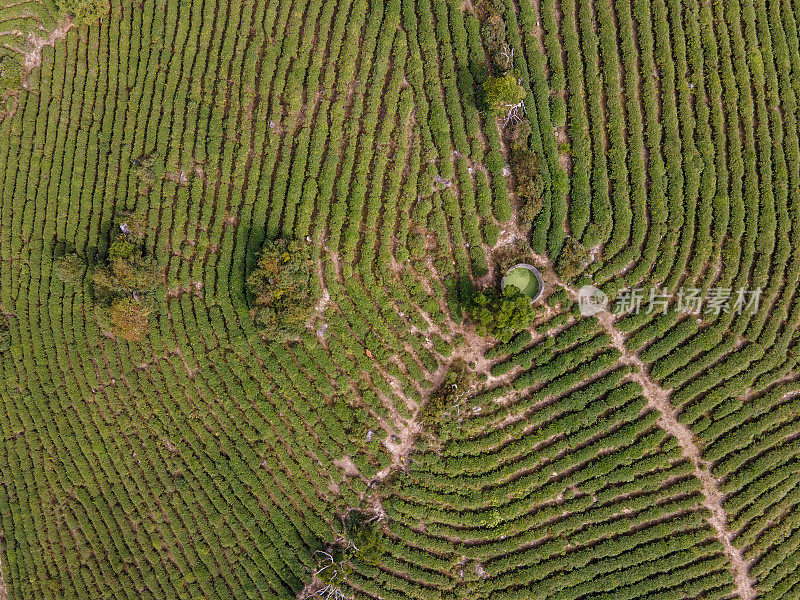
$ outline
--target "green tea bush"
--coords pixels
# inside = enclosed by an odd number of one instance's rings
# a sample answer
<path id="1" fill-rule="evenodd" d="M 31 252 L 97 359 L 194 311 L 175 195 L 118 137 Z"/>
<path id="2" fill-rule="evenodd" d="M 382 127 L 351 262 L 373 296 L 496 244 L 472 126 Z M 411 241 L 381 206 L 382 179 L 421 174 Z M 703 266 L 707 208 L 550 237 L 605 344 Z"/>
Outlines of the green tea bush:
<path id="1" fill-rule="evenodd" d="M 3 314 L 0 318 L 0 352 L 4 352 L 10 349 L 12 343 L 12 339 L 9 325 L 7 317 Z"/>
<path id="2" fill-rule="evenodd" d="M 567 110 L 565 100 L 559 95 L 553 95 L 550 100 L 550 106 L 551 120 L 554 127 L 561 127 L 565 125 L 567 116 Z"/>
<path id="3" fill-rule="evenodd" d="M 7 95 L 11 92 L 18 90 L 22 83 L 22 68 L 18 56 L 7 54 L 0 56 L 0 109 L 4 109 Z"/>

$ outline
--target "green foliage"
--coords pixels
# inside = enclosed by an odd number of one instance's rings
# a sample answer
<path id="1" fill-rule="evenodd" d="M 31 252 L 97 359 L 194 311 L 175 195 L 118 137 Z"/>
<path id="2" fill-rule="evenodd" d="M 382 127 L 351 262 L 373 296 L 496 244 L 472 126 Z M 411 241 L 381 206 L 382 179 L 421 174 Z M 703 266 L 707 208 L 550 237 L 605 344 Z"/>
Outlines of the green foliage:
<path id="1" fill-rule="evenodd" d="M 160 268 L 153 259 L 134 252 L 127 259 L 119 256 L 110 259 L 108 263 L 95 267 L 92 276 L 95 289 L 101 297 L 126 294 L 133 295 L 140 295 L 152 292 L 158 287 L 162 273 Z"/>
<path id="2" fill-rule="evenodd" d="M 589 258 L 589 252 L 585 247 L 573 237 L 568 237 L 565 242 L 556 264 L 556 270 L 561 278 L 567 280 L 571 280 L 577 277 L 584 272 L 588 264 Z"/>
<path id="3" fill-rule="evenodd" d="M 501 76 L 493 77 L 489 77 L 483 84 L 483 88 L 486 94 L 486 101 L 491 111 L 500 115 L 505 115 L 512 108 L 521 104 L 524 100 L 527 94 L 526 89 L 519 84 L 519 74 L 513 71 L 508 71 Z"/>
<path id="4" fill-rule="evenodd" d="M 285 342 L 297 339 L 303 333 L 312 314 L 315 300 L 311 292 L 312 263 L 309 248 L 297 240 L 276 239 L 265 243 L 258 258 L 256 267 L 247 280 L 248 289 L 253 298 L 251 313 L 262 336 L 274 341 Z"/>
<path id="5" fill-rule="evenodd" d="M 512 147 L 511 156 L 511 165 L 516 181 L 515 191 L 522 201 L 522 206 L 520 210 L 520 222 L 525 223 L 531 223 L 541 210 L 545 184 L 541 171 L 541 157 L 532 151 L 526 145 Z"/>
<path id="6" fill-rule="evenodd" d="M 70 16 L 77 24 L 87 24 L 95 22 L 98 19 L 109 14 L 110 10 L 110 5 L 108 0 L 56 0 L 56 4 L 61 11 Z"/>
<path id="7" fill-rule="evenodd" d="M 321 582 L 326 585 L 340 586 L 346 582 L 347 578 L 353 571 L 353 567 L 348 558 L 347 553 L 341 548 L 335 547 L 329 549 L 328 553 L 332 558 L 328 560 L 327 556 L 323 556 L 319 557 L 317 575 Z"/>
<path id="8" fill-rule="evenodd" d="M 356 564 L 375 566 L 379 564 L 386 551 L 386 541 L 381 521 L 376 515 L 368 515 L 356 509 L 348 509 L 343 519 L 344 530 L 343 535 L 339 535 L 334 542 L 326 545 L 325 550 L 316 551 L 317 568 L 314 574 L 321 584 L 321 588 L 325 594 L 323 597 L 336 598 L 344 598 L 342 588 L 347 582 L 349 576 L 355 572 Z"/>
<path id="9" fill-rule="evenodd" d="M 378 564 L 386 551 L 386 540 L 380 520 L 357 510 L 350 510 L 345 517 L 345 532 L 347 540 L 355 547 L 351 555 L 351 559 L 358 559 L 372 565 Z"/>
<path id="10" fill-rule="evenodd" d="M 7 317 L 0 312 L 0 352 L 4 352 L 8 350 L 12 345 L 12 341 L 10 329 Z"/>
<path id="11" fill-rule="evenodd" d="M 54 273 L 57 278 L 64 283 L 70 285 L 74 285 L 80 282 L 84 275 L 86 268 L 86 264 L 84 260 L 75 253 L 71 253 L 60 257 L 54 261 Z"/>
<path id="12" fill-rule="evenodd" d="M 154 170 L 154 166 L 156 161 L 154 156 L 148 156 L 133 160 L 133 172 L 136 177 L 143 188 L 148 189 L 152 187 L 159 179 Z"/>
<path id="13" fill-rule="evenodd" d="M 11 55 L 0 56 L 0 109 L 4 108 L 5 99 L 8 94 L 20 88 L 22 81 L 22 69 L 18 58 Z"/>
<path id="14" fill-rule="evenodd" d="M 509 341 L 516 333 L 529 328 L 537 312 L 529 298 L 513 285 L 509 285 L 501 292 L 494 288 L 490 288 L 475 295 L 467 309 L 475 325 L 477 334 L 484 336 L 490 335 L 505 343 Z"/>
<path id="15" fill-rule="evenodd" d="M 639 0 L 629 2 L 473 0 L 329 3 L 233 3 L 112 3 L 113 17 L 42 48 L 42 63 L 12 88 L 0 131 L 0 292 L 14 343 L 0 360 L 3 404 L 0 503 L 4 576 L 10 598 L 294 598 L 344 506 L 380 506 L 386 551 L 378 559 L 354 557 L 321 579 L 340 583 L 346 596 L 391 600 L 725 598 L 735 596 L 729 566 L 708 522 L 692 464 L 664 431 L 598 320 L 584 317 L 563 290 L 552 294 L 547 316 L 490 351 L 466 328 L 464 344 L 450 351 L 471 286 L 508 259 L 536 263 L 530 249 L 506 242 L 532 222 L 531 247 L 571 276 L 586 270 L 604 291 L 649 285 L 765 286 L 763 311 L 748 319 L 622 317 L 614 322 L 691 430 L 724 495 L 728 522 L 764 598 L 797 597 L 797 380 L 800 264 L 795 242 L 800 211 L 798 2 Z M 258 343 L 256 326 L 241 309 L 261 238 L 314 239 L 331 308 L 291 346 Z M 476 361 L 487 388 L 444 400 L 401 469 L 387 446 L 423 411 L 436 408 L 442 363 L 460 355 Z M 45 40 L 59 18 L 53 0 L 26 0 L 2 5 L 3 55 L 17 62 L 32 37 Z M 484 80 L 513 67 L 529 94 L 523 121 L 481 118 Z M 53 239 L 79 249 L 99 282 L 63 287 L 49 251 Z M 137 320 L 151 308 L 146 264 L 153 254 L 169 269 L 169 310 Z M 149 326 L 143 345 L 115 343 L 82 322 L 96 310 L 105 330 L 119 338 Z M 108 235 L 107 215 L 134 202 L 146 211 L 124 217 L 130 233 Z M 375 537 L 341 530 L 363 552 Z M 444 378 L 458 386 L 455 362 Z"/>
<path id="16" fill-rule="evenodd" d="M 101 331 L 128 341 L 141 341 L 149 330 L 149 318 L 153 311 L 153 294 L 162 282 L 163 272 L 154 259 L 146 254 L 143 242 L 144 236 L 144 220 L 140 215 L 120 214 L 115 220 L 108 255 L 95 266 L 91 273 L 95 299 L 94 316 Z M 68 273 L 75 273 L 76 269 L 72 263 L 82 264 L 71 257 L 66 257 L 70 263 L 61 265 L 62 270 L 69 266 Z M 128 223 L 134 224 L 135 228 L 129 228 Z"/>
<path id="17" fill-rule="evenodd" d="M 450 440 L 462 417 L 467 415 L 466 401 L 475 383 L 475 371 L 463 359 L 457 358 L 449 366 L 443 382 L 434 390 L 421 410 L 419 417 L 426 431 L 438 438 L 441 443 Z"/>
<path id="18" fill-rule="evenodd" d="M 507 45 L 505 21 L 497 11 L 495 7 L 488 2 L 482 2 L 483 8 L 484 16 L 481 28 L 482 35 L 490 56 L 495 66 L 501 70 L 508 67 L 504 58 L 501 53 Z"/>
<path id="19" fill-rule="evenodd" d="M 117 221 L 121 232 L 125 234 L 125 238 L 119 237 L 115 239 L 124 239 L 136 245 L 140 245 L 146 236 L 148 223 L 146 214 L 142 211 L 135 212 L 122 212 L 117 215 Z"/>
<path id="20" fill-rule="evenodd" d="M 561 127 L 565 125 L 567 116 L 566 111 L 566 104 L 564 99 L 559 95 L 551 96 L 550 105 L 551 121 L 554 127 Z"/>
<path id="21" fill-rule="evenodd" d="M 114 297 L 109 304 L 99 304 L 95 306 L 95 317 L 101 330 L 111 335 L 133 342 L 141 341 L 149 331 L 149 319 L 152 309 L 142 301 L 128 297 Z"/>
<path id="22" fill-rule="evenodd" d="M 125 236 L 117 236 L 112 242 L 108 252 L 108 259 L 113 262 L 116 259 L 128 259 L 132 257 L 137 246 Z"/>

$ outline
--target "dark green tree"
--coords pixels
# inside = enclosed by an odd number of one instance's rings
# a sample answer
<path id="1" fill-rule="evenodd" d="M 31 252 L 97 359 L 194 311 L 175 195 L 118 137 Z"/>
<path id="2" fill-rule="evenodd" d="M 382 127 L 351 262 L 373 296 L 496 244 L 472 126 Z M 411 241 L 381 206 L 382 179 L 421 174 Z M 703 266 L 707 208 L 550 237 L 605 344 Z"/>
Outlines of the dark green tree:
<path id="1" fill-rule="evenodd" d="M 494 288 L 490 288 L 475 295 L 468 309 L 468 313 L 474 322 L 478 334 L 483 336 L 490 335 L 503 342 L 507 342 L 517 333 L 530 327 L 537 311 L 532 305 L 531 300 L 513 285 L 509 285 L 501 292 Z"/>
<path id="2" fill-rule="evenodd" d="M 264 244 L 255 269 L 247 279 L 248 288 L 252 296 L 251 313 L 262 335 L 272 341 L 285 342 L 297 339 L 303 332 L 312 314 L 315 300 L 311 293 L 312 260 L 309 249 L 298 241 L 277 239 Z"/>

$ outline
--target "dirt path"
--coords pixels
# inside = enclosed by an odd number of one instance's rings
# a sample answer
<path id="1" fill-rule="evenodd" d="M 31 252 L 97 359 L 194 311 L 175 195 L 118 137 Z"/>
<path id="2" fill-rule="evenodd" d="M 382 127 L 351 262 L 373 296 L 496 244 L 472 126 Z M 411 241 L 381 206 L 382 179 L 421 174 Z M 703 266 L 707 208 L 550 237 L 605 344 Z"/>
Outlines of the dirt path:
<path id="1" fill-rule="evenodd" d="M 51 32 L 49 38 L 41 38 L 31 35 L 28 40 L 30 44 L 30 50 L 24 55 L 23 64 L 24 69 L 28 73 L 36 67 L 41 64 L 41 51 L 44 46 L 53 46 L 57 40 L 64 38 L 68 32 L 74 25 L 70 19 L 68 19 Z"/>
<path id="2" fill-rule="evenodd" d="M 756 596 L 753 580 L 748 576 L 749 566 L 739 549 L 732 545 L 733 533 L 727 528 L 727 516 L 723 507 L 724 497 L 719 488 L 719 481 L 712 474 L 708 463 L 702 460 L 702 454 L 689 427 L 680 422 L 670 401 L 670 394 L 651 379 L 646 373 L 644 364 L 638 356 L 627 349 L 624 344 L 624 335 L 614 327 L 614 315 L 606 310 L 597 315 L 599 322 L 611 337 L 613 345 L 622 353 L 622 362 L 635 366 L 638 370 L 632 376 L 642 387 L 649 406 L 661 414 L 658 423 L 663 429 L 676 438 L 685 455 L 693 464 L 695 476 L 700 480 L 704 503 L 711 513 L 708 520 L 716 532 L 716 536 L 723 545 L 724 551 L 731 564 L 738 594 L 742 600 L 753 600 Z"/>
<path id="3" fill-rule="evenodd" d="M 678 420 L 676 412 L 670 401 L 670 392 L 661 387 L 647 375 L 646 366 L 636 353 L 629 350 L 625 345 L 625 334 L 615 327 L 615 316 L 605 309 L 597 314 L 598 321 L 611 338 L 613 346 L 622 353 L 621 362 L 636 367 L 636 371 L 631 377 L 641 385 L 649 407 L 658 411 L 661 416 L 658 421 L 659 426 L 677 439 L 685 457 L 689 459 L 694 467 L 694 474 L 701 483 L 701 492 L 704 497 L 704 505 L 711 513 L 708 522 L 713 528 L 730 562 L 735 581 L 737 594 L 743 600 L 755 600 L 754 580 L 749 576 L 749 563 L 744 559 L 740 550 L 733 545 L 733 534 L 727 526 L 727 516 L 723 506 L 724 495 L 720 491 L 718 479 L 712 475 L 709 464 L 702 459 L 702 453 L 690 428 Z M 562 282 L 554 273 L 551 262 L 544 257 L 536 255 L 537 260 L 545 266 L 544 278 L 547 283 L 564 288 L 573 299 L 577 299 L 578 291 Z"/>

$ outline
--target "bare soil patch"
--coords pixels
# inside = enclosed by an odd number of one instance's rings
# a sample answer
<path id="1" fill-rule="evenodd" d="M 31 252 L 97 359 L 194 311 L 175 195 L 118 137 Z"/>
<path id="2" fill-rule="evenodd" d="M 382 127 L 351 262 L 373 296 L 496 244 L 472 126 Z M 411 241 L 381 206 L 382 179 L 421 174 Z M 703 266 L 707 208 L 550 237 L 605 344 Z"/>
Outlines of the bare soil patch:
<path id="1" fill-rule="evenodd" d="M 53 46 L 57 40 L 65 38 L 67 33 L 75 24 L 68 18 L 64 22 L 51 32 L 49 37 L 45 38 L 40 38 L 33 35 L 28 35 L 28 41 L 30 45 L 30 50 L 24 54 L 22 65 L 25 72 L 28 73 L 41 64 L 41 56 L 42 48 L 46 46 Z"/>

